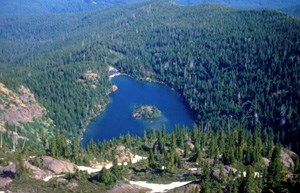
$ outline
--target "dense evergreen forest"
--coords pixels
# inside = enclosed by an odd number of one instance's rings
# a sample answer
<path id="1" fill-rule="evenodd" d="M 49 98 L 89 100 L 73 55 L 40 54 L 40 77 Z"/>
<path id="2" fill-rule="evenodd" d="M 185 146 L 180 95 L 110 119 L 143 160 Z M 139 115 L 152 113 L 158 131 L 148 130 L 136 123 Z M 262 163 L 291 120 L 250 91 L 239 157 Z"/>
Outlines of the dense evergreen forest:
<path id="1" fill-rule="evenodd" d="M 112 149 L 119 145 L 125 145 L 130 151 L 149 157 L 144 162 L 126 167 L 117 166 L 110 170 L 104 170 L 95 176 L 79 173 L 68 177 L 74 180 L 83 179 L 87 183 L 101 182 L 109 187 L 126 175 L 137 179 L 155 180 L 181 177 L 185 179 L 198 180 L 202 192 L 246 192 L 250 190 L 260 191 L 292 192 L 299 188 L 299 160 L 297 156 L 293 157 L 295 167 L 283 167 L 280 162 L 280 152 L 285 151 L 289 148 L 299 153 L 300 123 L 299 111 L 300 89 L 300 20 L 276 11 L 264 10 L 240 10 L 221 5 L 179 6 L 169 2 L 157 0 L 136 5 L 130 5 L 112 8 L 97 12 L 44 16 L 39 18 L 23 19 L 2 19 L 0 25 L 0 82 L 15 91 L 20 85 L 26 85 L 34 94 L 37 99 L 47 110 L 47 114 L 54 122 L 53 133 L 47 136 L 41 135 L 17 149 L 26 155 L 35 153 L 39 155 L 47 154 L 60 159 L 68 159 L 78 164 L 88 165 L 91 160 L 103 161 L 115 159 L 115 153 Z M 111 84 L 108 78 L 108 68 L 109 64 L 137 79 L 145 79 L 165 83 L 180 93 L 197 117 L 197 123 L 193 129 L 177 128 L 170 134 L 165 133 L 164 128 L 157 132 L 153 130 L 142 137 L 126 135 L 110 141 L 97 144 L 91 141 L 86 148 L 80 147 L 80 137 L 90 120 L 104 109 L 109 102 Z M 256 172 L 263 173 L 263 178 L 255 178 L 251 174 L 244 178 L 230 172 L 227 177 L 214 175 L 213 171 L 223 171 L 225 165 L 250 174 Z M 6 133 L 3 140 L 1 135 L 1 156 L 13 146 L 11 140 Z M 192 167 L 202 168 L 200 173 L 187 172 Z M 271 160 L 269 166 L 263 163 L 264 158 Z M 33 164 L 39 167 L 39 160 L 33 160 Z M 29 143 L 39 144 L 40 150 Z M 35 124 L 36 132 L 42 130 Z M 15 127 L 5 128 L 13 131 Z M 154 176 L 150 179 L 144 176 Z M 285 177 L 292 173 L 292 177 Z"/>
<path id="2" fill-rule="evenodd" d="M 246 1 L 240 0 L 175 0 L 175 2 L 181 5 L 194 5 L 201 4 L 214 3 L 223 4 L 235 7 L 244 8 L 269 8 L 283 8 L 297 5 L 300 3 L 296 0 L 290 0 L 286 1 L 278 0 L 263 0 L 265 1 L 257 0 L 250 0 Z"/>
<path id="3" fill-rule="evenodd" d="M 17 183 L 11 186 L 12 190 L 53 192 L 70 192 L 68 188 L 54 181 L 48 182 L 48 186 L 43 185 L 33 185 L 39 182 L 30 178 L 30 169 L 21 166 L 22 159 L 29 160 L 29 163 L 36 167 L 43 168 L 42 158 L 38 155 L 48 155 L 61 160 L 70 160 L 78 165 L 88 165 L 92 162 L 103 163 L 110 159 L 113 166 L 109 169 L 103 168 L 100 172 L 89 174 L 83 171 L 66 174 L 64 178 L 69 181 L 78 183 L 79 187 L 71 191 L 80 192 L 104 192 L 110 189 L 117 183 L 130 180 L 143 180 L 164 183 L 181 180 L 193 181 L 197 186 L 185 192 L 220 192 L 296 192 L 300 186 L 299 157 L 295 154 L 284 148 L 279 144 L 274 144 L 274 134 L 272 130 L 263 131 L 258 127 L 252 132 L 240 126 L 234 129 L 225 131 L 219 130 L 207 130 L 202 126 L 194 125 L 193 129 L 185 128 L 177 128 L 168 135 L 164 127 L 158 131 L 154 129 L 146 133 L 142 137 L 127 135 L 119 138 L 97 144 L 91 141 L 86 148 L 80 147 L 80 138 L 75 136 L 70 143 L 65 133 L 58 132 L 47 142 L 43 144 L 44 148 L 38 149 L 32 149 L 28 146 L 22 151 L 22 155 L 8 156 L 6 160 L 2 160 L 2 164 L 18 160 L 18 171 L 13 178 Z M 146 156 L 146 159 L 136 163 L 122 161 L 126 155 L 137 154 Z M 287 155 L 295 162 L 286 162 Z M 175 189 L 171 192 L 184 192 Z M 25 184 L 31 182 L 31 187 Z M 37 155 L 32 158 L 28 156 Z M 139 192 L 148 192 L 140 190 Z M 0 156 L 3 156 L 1 151 Z"/>
<path id="4" fill-rule="evenodd" d="M 67 0 L 29 0 L 25 1 L 19 0 L 2 0 L 2 5 L 0 9 L 0 18 L 15 18 L 34 17 L 38 16 L 65 13 L 74 13 L 88 11 L 106 9 L 104 8 L 119 6 L 123 5 L 128 4 L 144 2 L 148 0 L 71 0 L 73 1 Z"/>
<path id="5" fill-rule="evenodd" d="M 27 25 L 22 20 L 12 21 L 8 20 L 3 24 L 1 41 L 8 43 L 1 46 L 1 65 L 9 65 L 6 72 L 1 74 L 2 81 L 15 80 L 15 72 L 20 82 L 26 83 L 37 95 L 39 100 L 49 108 L 50 114 L 59 128 L 63 128 L 76 134 L 75 127 L 80 128 L 83 124 L 78 124 L 83 120 L 78 120 L 80 114 L 86 114 L 92 108 L 78 108 L 74 99 L 79 92 L 85 93 L 75 81 L 89 68 L 97 69 L 103 82 L 100 87 L 103 104 L 107 102 L 107 90 L 110 83 L 105 79 L 106 67 L 112 63 L 122 71 L 138 78 L 144 78 L 149 77 L 157 81 L 164 82 L 178 91 L 183 95 L 190 107 L 198 116 L 199 123 L 203 123 L 206 128 L 215 128 L 230 129 L 239 124 L 245 125 L 249 129 L 253 129 L 256 124 L 261 124 L 263 128 L 273 128 L 279 141 L 283 142 L 298 151 L 299 125 L 299 35 L 300 25 L 298 20 L 275 11 L 253 11 L 249 10 L 242 11 L 219 5 L 202 5 L 190 7 L 182 7 L 159 1 L 149 3 L 120 7 L 90 14 L 70 15 L 61 20 L 58 15 L 45 23 L 40 20 L 29 20 Z M 65 100 L 71 100 L 72 104 L 68 103 L 58 104 Z M 78 106 L 85 107 L 87 99 Z M 22 65 L 16 69 L 10 69 L 14 65 Z M 71 89 L 77 90 L 76 95 Z"/>

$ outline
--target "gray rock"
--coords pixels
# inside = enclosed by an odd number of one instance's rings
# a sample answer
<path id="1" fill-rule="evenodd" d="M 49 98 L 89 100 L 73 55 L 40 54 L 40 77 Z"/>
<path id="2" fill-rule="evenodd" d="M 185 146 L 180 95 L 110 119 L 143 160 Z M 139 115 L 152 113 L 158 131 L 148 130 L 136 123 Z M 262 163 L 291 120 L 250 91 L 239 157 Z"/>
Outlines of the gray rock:
<path id="1" fill-rule="evenodd" d="M 76 168 L 74 164 L 70 162 L 61 160 L 58 160 L 49 156 L 42 156 L 41 159 L 42 159 L 42 163 L 43 167 L 52 171 L 56 174 L 67 173 L 75 173 Z"/>
<path id="2" fill-rule="evenodd" d="M 12 163 L 8 164 L 10 165 L 0 168 L 0 174 L 2 174 L 6 177 L 10 177 L 14 176 L 17 170 L 16 168 L 16 164 Z"/>
<path id="3" fill-rule="evenodd" d="M 201 185 L 200 187 L 199 182 L 192 182 L 188 184 L 174 189 L 168 190 L 167 193 L 179 193 L 194 192 L 200 192 L 201 189 Z"/>
<path id="4" fill-rule="evenodd" d="M 238 172 L 236 171 L 238 170 L 230 166 L 225 165 L 224 167 L 223 165 L 223 175 L 227 177 L 231 171 L 234 173 Z M 220 176 L 220 168 L 215 168 L 213 171 L 213 175 L 217 178 L 221 177 Z"/>
<path id="5" fill-rule="evenodd" d="M 54 174 L 48 170 L 43 170 L 35 166 L 34 166 L 27 161 L 24 162 L 24 167 L 32 171 L 31 177 L 38 180 L 42 180 L 49 176 L 51 176 Z"/>
<path id="6" fill-rule="evenodd" d="M 8 185 L 12 182 L 12 179 L 8 177 L 0 177 L 0 189 L 3 188 Z"/>
<path id="7" fill-rule="evenodd" d="M 69 182 L 71 183 L 68 183 L 67 188 L 72 190 L 78 186 L 78 184 L 73 182 Z"/>
<path id="8" fill-rule="evenodd" d="M 135 193 L 145 193 L 150 191 L 151 190 L 137 185 L 122 183 L 118 183 L 110 190 L 106 192 L 109 193 L 122 193 L 126 192 Z"/>
<path id="9" fill-rule="evenodd" d="M 288 151 L 281 151 L 280 157 L 281 159 L 281 163 L 286 167 L 290 168 L 294 168 L 295 165 L 293 160 L 290 155 L 294 152 Z"/>
<path id="10" fill-rule="evenodd" d="M 64 178 L 57 178 L 56 182 L 62 184 L 67 184 L 69 182 Z"/>
<path id="11" fill-rule="evenodd" d="M 263 157 L 262 159 L 264 163 L 265 166 L 268 167 L 270 163 L 270 160 L 267 158 Z"/>

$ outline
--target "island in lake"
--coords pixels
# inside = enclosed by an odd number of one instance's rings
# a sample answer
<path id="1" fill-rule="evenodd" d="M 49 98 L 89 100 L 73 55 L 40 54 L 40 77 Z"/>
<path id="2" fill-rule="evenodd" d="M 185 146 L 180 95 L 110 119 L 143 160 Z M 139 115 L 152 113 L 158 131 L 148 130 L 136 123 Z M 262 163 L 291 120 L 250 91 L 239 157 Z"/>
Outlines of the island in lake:
<path id="1" fill-rule="evenodd" d="M 150 120 L 159 118 L 161 116 L 161 112 L 157 107 L 149 105 L 141 105 L 137 107 L 133 110 L 132 116 L 135 118 L 141 119 L 144 120 Z"/>

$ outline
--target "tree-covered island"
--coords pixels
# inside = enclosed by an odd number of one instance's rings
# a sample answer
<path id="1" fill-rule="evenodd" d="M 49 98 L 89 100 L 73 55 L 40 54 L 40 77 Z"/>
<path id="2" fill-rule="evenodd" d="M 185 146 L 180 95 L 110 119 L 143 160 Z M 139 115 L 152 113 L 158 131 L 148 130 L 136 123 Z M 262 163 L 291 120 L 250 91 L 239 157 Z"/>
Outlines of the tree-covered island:
<path id="1" fill-rule="evenodd" d="M 150 105 L 142 105 L 135 107 L 132 114 L 133 117 L 139 119 L 146 120 L 150 120 L 159 118 L 161 116 L 161 112 L 157 107 Z"/>

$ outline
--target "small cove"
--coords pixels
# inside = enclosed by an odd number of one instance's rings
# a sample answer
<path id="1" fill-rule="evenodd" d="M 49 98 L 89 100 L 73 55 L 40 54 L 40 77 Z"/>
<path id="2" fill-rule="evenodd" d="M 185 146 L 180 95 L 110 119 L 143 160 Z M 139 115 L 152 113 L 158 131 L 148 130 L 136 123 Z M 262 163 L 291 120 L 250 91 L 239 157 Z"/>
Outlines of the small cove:
<path id="1" fill-rule="evenodd" d="M 157 130 L 161 129 L 163 125 L 166 126 L 166 131 L 171 132 L 176 125 L 181 126 L 185 126 L 191 128 L 194 122 L 194 117 L 184 102 L 183 98 L 179 94 L 172 90 L 167 86 L 155 83 L 140 81 L 134 79 L 127 76 L 122 75 L 113 78 L 112 80 L 113 84 L 117 85 L 118 89 L 117 91 L 111 94 L 111 101 L 104 112 L 90 123 L 83 137 L 82 144 L 86 145 L 89 140 L 98 141 L 109 140 L 127 134 L 142 136 L 145 131 L 149 131 L 153 128 Z M 154 105 L 160 110 L 162 114 L 160 118 L 153 120 L 149 120 L 145 121 L 132 117 L 132 113 L 135 107 L 141 105 Z"/>

